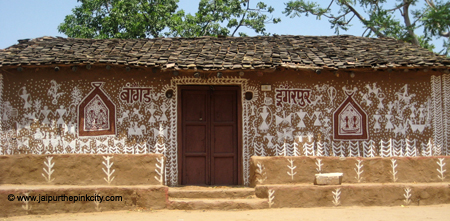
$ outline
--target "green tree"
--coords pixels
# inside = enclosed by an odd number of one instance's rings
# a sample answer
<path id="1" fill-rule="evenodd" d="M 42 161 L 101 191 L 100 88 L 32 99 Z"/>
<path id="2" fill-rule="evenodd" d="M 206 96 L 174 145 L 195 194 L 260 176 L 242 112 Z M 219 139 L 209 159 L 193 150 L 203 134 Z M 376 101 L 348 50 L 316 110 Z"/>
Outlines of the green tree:
<path id="1" fill-rule="evenodd" d="M 249 0 L 201 0 L 199 4 L 198 11 L 195 15 L 187 14 L 182 10 L 176 11 L 178 6 L 178 0 L 77 0 L 82 3 L 71 11 L 74 13 L 66 16 L 64 22 L 59 25 L 58 31 L 65 34 L 69 37 L 86 38 L 97 38 L 101 39 L 112 38 L 120 38 L 125 39 L 170 36 L 192 37 L 208 35 L 216 36 L 219 35 L 229 35 L 234 36 L 240 27 L 246 27 L 253 30 L 257 33 L 267 35 L 265 27 L 265 24 L 269 22 L 277 23 L 281 20 L 278 18 L 269 18 L 268 14 L 272 13 L 275 9 L 261 2 L 257 3 L 256 8 L 251 8 Z M 245 34 L 239 31 L 239 35 L 245 35 Z"/>
<path id="2" fill-rule="evenodd" d="M 427 0 L 422 1 L 416 0 L 398 0 L 394 2 L 385 0 L 332 0 L 327 3 L 326 7 L 321 7 L 318 3 L 301 0 L 291 0 L 285 4 L 286 6 L 283 13 L 292 18 L 295 17 L 314 15 L 319 19 L 326 17 L 337 35 L 342 30 L 348 30 L 351 25 L 351 20 L 356 19 L 362 23 L 365 28 L 362 32 L 362 36 L 390 37 L 406 41 L 432 50 L 434 47 L 431 43 L 432 38 L 443 38 L 443 43 L 444 49 L 440 52 L 448 56 L 450 49 L 449 40 L 450 20 L 450 2 Z M 420 31 L 424 32 L 420 35 L 415 34 Z M 419 2 L 423 6 L 417 6 Z"/>
<path id="3" fill-rule="evenodd" d="M 172 20 L 173 22 L 167 35 L 172 36 L 192 37 L 209 35 L 216 36 L 218 35 L 233 36 L 238 33 L 241 36 L 246 36 L 246 34 L 242 32 L 236 32 L 242 27 L 246 27 L 254 31 L 259 34 L 266 35 L 270 35 L 266 31 L 265 25 L 268 23 L 277 23 L 281 21 L 280 18 L 268 17 L 274 10 L 274 8 L 262 2 L 258 2 L 255 9 L 250 7 L 250 0 L 201 0 L 198 8 L 198 12 L 193 15 L 187 14 L 182 10 L 177 12 L 177 13 Z"/>
<path id="4" fill-rule="evenodd" d="M 58 26 L 58 31 L 65 34 L 69 37 L 106 39 L 107 38 L 144 38 L 149 36 L 156 37 L 160 36 L 163 29 L 167 27 L 168 22 L 177 8 L 178 0 L 77 0 L 82 3 L 71 11 L 74 13 L 66 16 L 64 22 Z"/>

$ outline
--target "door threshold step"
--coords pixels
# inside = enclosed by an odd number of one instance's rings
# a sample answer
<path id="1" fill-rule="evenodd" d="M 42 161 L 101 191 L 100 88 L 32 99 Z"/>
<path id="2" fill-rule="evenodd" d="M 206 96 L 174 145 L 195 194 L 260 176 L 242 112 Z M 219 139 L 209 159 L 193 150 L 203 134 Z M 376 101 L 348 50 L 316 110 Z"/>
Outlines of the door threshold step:
<path id="1" fill-rule="evenodd" d="M 169 199 L 169 209 L 178 210 L 231 210 L 236 209 L 240 210 L 257 209 L 262 209 L 269 208 L 268 201 L 267 199 Z"/>
<path id="2" fill-rule="evenodd" d="M 255 188 L 222 188 L 200 187 L 180 187 L 182 188 L 176 187 L 174 188 L 170 187 L 169 190 L 169 197 L 174 198 L 215 198 L 213 199 L 220 198 L 254 198 L 255 194 Z"/>

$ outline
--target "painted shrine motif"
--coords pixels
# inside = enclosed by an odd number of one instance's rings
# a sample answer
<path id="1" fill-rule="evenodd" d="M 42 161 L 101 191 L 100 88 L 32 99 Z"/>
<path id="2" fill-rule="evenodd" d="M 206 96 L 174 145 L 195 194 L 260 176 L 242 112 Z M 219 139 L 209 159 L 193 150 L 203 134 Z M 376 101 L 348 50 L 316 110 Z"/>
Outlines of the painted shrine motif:
<path id="1" fill-rule="evenodd" d="M 109 110 L 106 105 L 100 98 L 97 94 L 87 105 L 84 109 L 85 114 L 84 123 L 84 127 L 85 131 L 95 131 L 108 130 L 110 129 L 110 125 L 108 120 L 110 115 Z"/>
<path id="2" fill-rule="evenodd" d="M 115 106 L 101 88 L 104 82 L 93 82 L 92 85 L 94 88 L 90 93 L 80 104 L 78 107 L 79 119 L 79 136 L 89 136 L 112 135 L 116 134 L 115 122 L 116 122 L 116 112 Z"/>
<path id="3" fill-rule="evenodd" d="M 334 139 L 341 140 L 343 139 L 348 140 L 352 139 L 355 140 L 364 140 L 368 139 L 367 124 L 367 115 L 357 103 L 353 99 L 354 92 L 350 93 L 346 92 L 347 98 L 334 113 L 334 118 L 333 116 L 334 124 Z"/>

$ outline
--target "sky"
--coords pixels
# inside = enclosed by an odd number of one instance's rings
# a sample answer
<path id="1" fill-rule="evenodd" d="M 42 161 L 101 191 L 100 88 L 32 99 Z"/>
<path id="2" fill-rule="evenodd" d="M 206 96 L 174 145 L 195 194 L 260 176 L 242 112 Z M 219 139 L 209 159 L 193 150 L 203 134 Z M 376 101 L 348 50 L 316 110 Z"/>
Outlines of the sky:
<path id="1" fill-rule="evenodd" d="M 57 31 L 58 25 L 64 21 L 65 16 L 71 14 L 73 8 L 81 4 L 76 0 L 0 0 L 0 50 L 18 43 L 17 40 L 22 39 L 31 39 L 46 36 L 55 36 L 68 37 Z M 282 12 L 285 6 L 284 3 L 289 0 L 262 0 L 267 4 L 275 8 L 274 17 L 280 17 L 282 21 L 277 24 L 267 24 L 266 28 L 268 32 L 280 35 L 303 35 L 326 36 L 335 35 L 334 31 L 326 19 L 318 20 L 313 16 L 305 17 L 305 16 L 293 18 L 286 17 Z M 179 4 L 179 8 L 184 10 L 188 13 L 196 13 L 198 5 L 198 0 L 180 0 Z M 347 33 L 343 31 L 339 34 L 346 34 L 350 35 L 361 36 L 363 29 L 361 24 L 354 19 L 353 26 Z M 251 36 L 257 35 L 249 29 L 239 29 L 240 32 L 244 32 Z M 441 41 L 433 41 L 437 48 L 435 51 L 438 51 L 442 43 Z M 251 6 L 255 6 L 257 1 L 251 1 Z M 317 1 L 325 4 L 330 1 Z"/>

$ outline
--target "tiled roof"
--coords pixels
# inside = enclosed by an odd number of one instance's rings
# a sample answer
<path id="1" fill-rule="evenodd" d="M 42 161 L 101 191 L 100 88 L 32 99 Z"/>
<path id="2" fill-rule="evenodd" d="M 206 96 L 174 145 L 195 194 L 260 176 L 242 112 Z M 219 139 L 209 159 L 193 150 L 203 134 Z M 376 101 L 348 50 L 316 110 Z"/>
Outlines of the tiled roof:
<path id="1" fill-rule="evenodd" d="M 20 43 L 0 51 L 0 66 L 36 65 L 81 64 L 105 64 L 132 65 L 173 69 L 189 69 L 210 70 L 233 69 L 260 69 L 281 67 L 314 69 L 327 68 L 335 69 L 352 68 L 377 68 L 420 67 L 433 66 L 450 67 L 450 59 L 433 53 L 425 49 L 393 39 L 386 38 L 382 39 L 351 36 L 269 36 L 265 37 L 218 37 L 137 39 L 124 40 L 118 39 L 109 39 L 105 40 L 44 37 L 31 40 L 19 40 Z"/>

